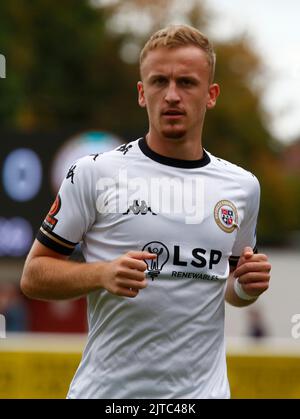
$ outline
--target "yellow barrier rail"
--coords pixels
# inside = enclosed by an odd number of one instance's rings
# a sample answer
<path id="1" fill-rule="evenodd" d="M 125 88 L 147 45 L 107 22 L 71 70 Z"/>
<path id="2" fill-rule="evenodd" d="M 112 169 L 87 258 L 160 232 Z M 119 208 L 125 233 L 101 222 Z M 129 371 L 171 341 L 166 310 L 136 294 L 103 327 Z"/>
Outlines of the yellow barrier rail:
<path id="1" fill-rule="evenodd" d="M 51 335 L 9 335 L 7 339 L 0 339 L 0 398 L 65 398 L 72 378 L 80 361 L 82 350 L 86 339 L 81 336 Z M 230 385 L 231 385 L 232 398 L 300 398 L 300 342 L 286 345 L 270 342 L 253 345 L 253 341 L 243 341 L 242 346 L 240 340 L 229 344 L 227 360 Z"/>

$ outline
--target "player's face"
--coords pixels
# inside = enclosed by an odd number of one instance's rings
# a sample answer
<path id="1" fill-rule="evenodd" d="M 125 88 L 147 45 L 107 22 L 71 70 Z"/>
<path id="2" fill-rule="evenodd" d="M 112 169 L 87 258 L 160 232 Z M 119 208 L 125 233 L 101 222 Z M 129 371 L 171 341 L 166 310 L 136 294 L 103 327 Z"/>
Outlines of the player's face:
<path id="1" fill-rule="evenodd" d="M 149 52 L 142 64 L 141 69 L 142 81 L 138 83 L 139 104 L 147 109 L 150 127 L 150 133 L 168 138 L 179 139 L 193 136 L 199 139 L 201 135 L 206 109 L 214 108 L 220 87 L 216 84 L 210 84 L 210 69 L 205 52 L 194 46 L 183 46 L 178 48 L 168 48 L 162 47 Z"/>

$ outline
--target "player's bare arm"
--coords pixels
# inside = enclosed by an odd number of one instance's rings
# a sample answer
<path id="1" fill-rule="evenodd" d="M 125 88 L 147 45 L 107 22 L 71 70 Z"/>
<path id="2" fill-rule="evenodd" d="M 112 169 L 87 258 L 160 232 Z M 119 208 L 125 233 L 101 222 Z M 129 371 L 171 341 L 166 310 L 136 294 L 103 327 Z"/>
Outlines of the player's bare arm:
<path id="1" fill-rule="evenodd" d="M 253 304 L 260 295 L 267 290 L 269 286 L 271 266 L 266 255 L 264 254 L 254 254 L 251 247 L 245 247 L 245 248 L 240 258 L 236 269 L 229 275 L 225 298 L 230 305 L 241 307 Z M 234 288 L 234 284 L 237 279 L 243 290 L 250 298 L 247 300 L 240 298 L 237 294 Z"/>
<path id="2" fill-rule="evenodd" d="M 65 256 L 48 248 L 37 241 L 35 241 L 26 261 L 21 280 L 21 287 L 24 294 L 31 298 L 50 300 L 59 300 L 79 297 L 100 289 L 105 289 L 111 293 L 120 296 L 133 298 L 137 296 L 140 290 L 144 289 L 147 285 L 147 281 L 145 277 L 145 272 L 147 266 L 143 259 L 153 259 L 157 256 L 148 252 L 138 251 L 133 251 L 125 254 L 114 260 L 107 262 L 79 263 L 67 260 L 67 256 Z"/>

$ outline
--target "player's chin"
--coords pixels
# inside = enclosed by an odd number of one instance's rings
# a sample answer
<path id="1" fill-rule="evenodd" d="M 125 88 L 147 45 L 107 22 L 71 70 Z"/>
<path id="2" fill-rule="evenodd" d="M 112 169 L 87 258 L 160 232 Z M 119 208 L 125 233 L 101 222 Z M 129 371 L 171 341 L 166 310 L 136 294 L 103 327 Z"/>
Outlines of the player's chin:
<path id="1" fill-rule="evenodd" d="M 186 136 L 186 129 L 179 127 L 169 127 L 171 128 L 166 128 L 162 129 L 162 133 L 165 138 L 174 139 L 180 139 Z"/>

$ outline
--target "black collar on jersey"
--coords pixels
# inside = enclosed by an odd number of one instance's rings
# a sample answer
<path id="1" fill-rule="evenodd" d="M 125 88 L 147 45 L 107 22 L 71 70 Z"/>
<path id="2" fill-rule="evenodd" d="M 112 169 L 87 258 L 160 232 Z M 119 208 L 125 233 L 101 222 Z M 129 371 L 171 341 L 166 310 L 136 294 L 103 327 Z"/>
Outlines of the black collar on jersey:
<path id="1" fill-rule="evenodd" d="M 147 143 L 145 138 L 141 138 L 138 143 L 141 150 L 146 156 L 155 161 L 165 165 L 181 168 L 191 169 L 196 168 L 203 167 L 210 163 L 210 157 L 203 148 L 203 157 L 198 160 L 186 160 L 176 159 L 160 155 L 151 149 L 149 147 Z"/>

